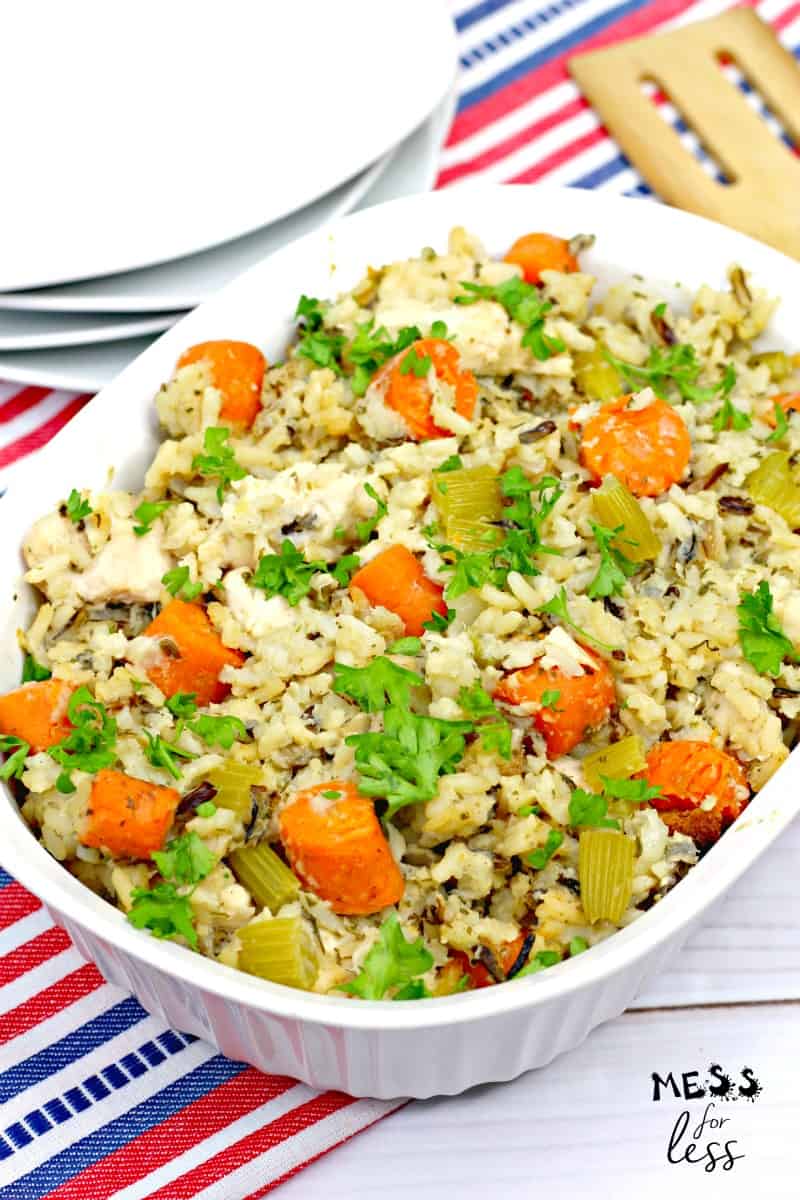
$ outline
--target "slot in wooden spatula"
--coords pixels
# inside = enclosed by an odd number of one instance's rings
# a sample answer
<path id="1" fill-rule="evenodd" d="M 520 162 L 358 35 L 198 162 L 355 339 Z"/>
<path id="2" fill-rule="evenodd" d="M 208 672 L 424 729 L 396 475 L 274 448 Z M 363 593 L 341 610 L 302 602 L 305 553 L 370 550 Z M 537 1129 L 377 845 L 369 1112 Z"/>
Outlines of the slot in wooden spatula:
<path id="1" fill-rule="evenodd" d="M 709 20 L 575 57 L 569 63 L 569 70 L 616 140 L 650 186 L 667 202 L 721 222 L 756 237 L 800 259 L 800 160 L 775 136 L 721 69 L 720 61 L 729 58 L 761 94 L 796 144 L 800 145 L 800 68 L 772 31 L 751 9 L 739 8 Z M 708 174 L 662 118 L 642 87 L 649 82 L 662 90 L 719 164 L 730 182 L 719 183 Z"/>

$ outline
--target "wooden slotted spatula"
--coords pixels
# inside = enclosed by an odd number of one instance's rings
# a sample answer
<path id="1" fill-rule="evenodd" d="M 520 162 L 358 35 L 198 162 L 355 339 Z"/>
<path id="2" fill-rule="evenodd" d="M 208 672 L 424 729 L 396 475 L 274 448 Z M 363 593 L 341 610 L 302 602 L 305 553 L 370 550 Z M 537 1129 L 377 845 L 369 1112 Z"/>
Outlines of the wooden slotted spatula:
<path id="1" fill-rule="evenodd" d="M 757 238 L 800 259 L 800 161 L 771 131 L 720 67 L 720 60 L 730 59 L 764 98 L 796 144 L 800 144 L 800 68 L 772 31 L 751 9 L 738 8 L 715 18 L 650 37 L 636 39 L 570 59 L 570 72 L 617 142 L 650 186 L 669 203 L 716 220 Z M 642 86 L 654 83 L 668 98 L 725 172 L 729 183 L 716 182 L 702 167 L 659 114 Z"/>

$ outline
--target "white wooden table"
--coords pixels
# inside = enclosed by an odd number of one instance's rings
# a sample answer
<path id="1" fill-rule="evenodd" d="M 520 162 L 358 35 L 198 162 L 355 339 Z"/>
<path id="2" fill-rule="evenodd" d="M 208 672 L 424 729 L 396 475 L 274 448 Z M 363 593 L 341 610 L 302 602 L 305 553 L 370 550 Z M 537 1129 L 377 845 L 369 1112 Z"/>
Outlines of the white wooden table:
<path id="1" fill-rule="evenodd" d="M 280 1200 L 506 1200 L 717 1200 L 800 1200 L 800 822 L 799 818 L 771 852 L 736 886 L 668 969 L 649 983 L 632 1010 L 592 1034 L 585 1044 L 542 1070 L 532 1072 L 511 1083 L 479 1087 L 459 1097 L 412 1103 L 311 1166 L 279 1189 Z M 713 1062 L 741 1083 L 740 1069 L 749 1066 L 764 1090 L 755 1100 L 676 1099 L 669 1089 L 654 1102 L 652 1071 L 663 1077 L 697 1071 L 701 1079 L 689 1078 L 690 1089 L 703 1079 Z M 696 1141 L 692 1157 L 702 1158 L 709 1142 L 731 1143 L 731 1153 L 739 1157 L 728 1170 L 682 1160 L 686 1144 Z M 688 1129 L 667 1161 L 669 1138 L 682 1112 L 689 1112 Z M 692 1137 L 710 1102 L 709 1119 L 724 1118 L 723 1128 Z"/>

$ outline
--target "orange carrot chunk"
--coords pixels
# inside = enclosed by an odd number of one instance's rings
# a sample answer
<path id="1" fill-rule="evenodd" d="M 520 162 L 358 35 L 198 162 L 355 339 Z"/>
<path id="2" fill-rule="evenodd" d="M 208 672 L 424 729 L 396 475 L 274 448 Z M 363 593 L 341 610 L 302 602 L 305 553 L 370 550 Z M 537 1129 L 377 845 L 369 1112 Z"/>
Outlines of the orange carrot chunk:
<path id="1" fill-rule="evenodd" d="M 660 786 L 661 794 L 649 802 L 662 813 L 662 818 L 672 831 L 685 833 L 701 844 L 708 844 L 717 840 L 724 828 L 740 814 L 749 799 L 749 791 L 744 770 L 736 758 L 706 742 L 694 740 L 660 742 L 648 752 L 646 769 L 642 774 L 650 786 Z M 710 809 L 699 806 L 713 796 L 717 802 Z"/>
<path id="2" fill-rule="evenodd" d="M 603 405 L 584 427 L 581 443 L 581 461 L 598 482 L 607 474 L 612 474 L 638 497 L 659 495 L 681 480 L 688 464 L 691 451 L 690 437 L 684 421 L 665 401 L 655 398 L 645 407 L 638 409 L 629 408 L 631 397 L 623 396 Z"/>
<path id="3" fill-rule="evenodd" d="M 309 889 L 328 902 L 336 913 L 355 915 L 371 914 L 398 902 L 404 893 L 404 880 L 374 811 L 373 802 L 359 794 L 352 782 L 336 780 L 313 786 L 297 793 L 279 813 L 280 838 L 293 870 Z"/>
<path id="4" fill-rule="evenodd" d="M 451 956 L 451 961 L 455 961 L 468 978 L 471 989 L 478 989 L 487 987 L 501 981 L 496 979 L 482 961 L 473 961 L 464 951 L 454 951 Z M 513 967 L 517 960 L 524 944 L 526 935 L 523 931 L 513 940 L 504 944 L 494 956 L 496 962 L 504 975 Z"/>
<path id="5" fill-rule="evenodd" d="M 524 279 L 532 285 L 541 282 L 541 271 L 552 270 L 564 273 L 576 272 L 579 268 L 578 260 L 570 251 L 568 241 L 547 233 L 535 232 L 523 236 L 516 240 L 504 257 L 504 261 L 515 264 L 521 267 Z"/>
<path id="6" fill-rule="evenodd" d="M 212 383 L 222 394 L 220 420 L 244 428 L 250 428 L 261 409 L 261 393 L 267 362 L 261 351 L 250 343 L 233 340 L 220 340 L 201 343 L 187 349 L 177 362 L 179 368 L 198 362 L 204 363 L 210 368 Z"/>
<path id="7" fill-rule="evenodd" d="M 546 669 L 536 663 L 511 673 L 502 680 L 494 693 L 494 697 L 509 704 L 540 703 L 545 692 L 559 693 L 553 701 L 554 707 L 541 708 L 533 715 L 533 724 L 544 737 L 549 759 L 568 753 L 585 739 L 588 734 L 606 721 L 615 701 L 615 692 L 612 674 L 603 659 L 591 654 L 596 666 L 577 676 L 568 676 L 556 668 Z"/>
<path id="8" fill-rule="evenodd" d="M 376 384 L 385 387 L 384 400 L 386 405 L 402 416 L 412 437 L 417 441 L 453 435 L 435 424 L 431 415 L 432 403 L 431 391 L 426 374 L 420 377 L 409 366 L 411 362 L 421 363 L 429 359 L 437 378 L 453 388 L 455 412 L 468 420 L 472 420 L 478 395 L 477 382 L 472 372 L 461 368 L 459 352 L 451 343 L 443 339 L 426 338 L 417 341 L 390 361 L 376 376 Z"/>
<path id="9" fill-rule="evenodd" d="M 792 412 L 800 411 L 800 393 L 785 393 L 770 397 L 770 411 L 764 418 L 768 424 L 775 428 L 776 424 L 774 405 L 777 404 L 787 416 Z"/>
<path id="10" fill-rule="evenodd" d="M 212 624 L 204 608 L 199 605 L 175 599 L 167 604 L 144 631 L 144 636 L 163 639 L 161 659 L 147 670 L 148 677 L 168 698 L 178 692 L 195 693 L 198 706 L 221 701 L 229 694 L 230 686 L 219 680 L 219 674 L 225 665 L 240 666 L 244 661 L 244 655 L 239 651 L 225 646 Z"/>
<path id="11" fill-rule="evenodd" d="M 96 774 L 93 779 L 86 827 L 80 840 L 85 846 L 105 849 L 114 857 L 146 859 L 162 846 L 173 819 L 180 797 L 177 790 L 132 777 L 116 770 L 104 769 Z"/>
<path id="12" fill-rule="evenodd" d="M 7 694 L 0 697 L 0 734 L 15 736 L 28 743 L 34 753 L 48 748 L 63 740 L 72 729 L 67 716 L 68 703 L 73 690 L 71 685 L 61 680 L 50 679 L 45 681 L 29 683 Z"/>
<path id="13" fill-rule="evenodd" d="M 446 614 L 447 606 L 443 599 L 443 588 L 425 575 L 422 566 L 410 551 L 402 545 L 394 545 L 383 551 L 357 571 L 351 578 L 349 590 L 361 590 L 373 606 L 381 606 L 395 613 L 404 621 L 406 635 L 421 636 L 424 632 L 423 623 L 430 621 L 434 613 Z"/>

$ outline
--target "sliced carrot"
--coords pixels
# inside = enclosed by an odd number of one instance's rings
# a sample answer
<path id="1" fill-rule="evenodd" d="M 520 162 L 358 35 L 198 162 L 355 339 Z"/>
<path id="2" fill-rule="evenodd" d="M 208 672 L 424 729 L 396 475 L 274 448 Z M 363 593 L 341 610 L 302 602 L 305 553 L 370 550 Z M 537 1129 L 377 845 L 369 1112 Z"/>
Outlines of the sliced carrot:
<path id="1" fill-rule="evenodd" d="M 310 890 L 329 903 L 335 912 L 355 915 L 373 913 L 398 902 L 404 891 L 404 880 L 374 811 L 373 802 L 359 794 L 353 783 L 335 779 L 298 792 L 281 811 L 278 818 L 281 841 L 294 871 Z"/>
<path id="2" fill-rule="evenodd" d="M 394 545 L 380 553 L 352 576 L 349 590 L 361 590 L 373 606 L 379 605 L 395 613 L 403 620 L 406 634 L 420 637 L 424 632 L 423 625 L 432 618 L 433 613 L 447 614 L 447 606 L 443 599 L 443 588 L 426 576 L 421 564 L 407 548 L 401 545 Z"/>
<path id="3" fill-rule="evenodd" d="M 775 429 L 776 423 L 774 405 L 778 404 L 785 414 L 795 411 L 800 411 L 800 393 L 787 393 L 773 396 L 769 398 L 770 402 L 770 408 L 769 413 L 765 415 L 764 420 Z"/>
<path id="4" fill-rule="evenodd" d="M 461 951 L 454 951 L 451 956 L 451 961 L 455 961 L 461 969 L 462 974 L 467 974 L 471 989 L 478 989 L 493 985 L 498 982 L 481 960 L 474 961 L 465 953 Z M 518 958 L 524 944 L 526 936 L 525 932 L 521 932 L 515 939 L 504 944 L 494 956 L 504 976 L 513 967 Z"/>
<path id="5" fill-rule="evenodd" d="M 658 810 L 672 831 L 686 833 L 702 844 L 716 841 L 723 829 L 741 813 L 749 798 L 749 791 L 744 770 L 736 758 L 706 742 L 691 740 L 679 740 L 659 743 L 648 752 L 646 769 L 642 774 L 650 786 L 659 786 L 662 794 L 649 802 Z M 712 796 L 717 801 L 711 809 L 699 806 Z"/>
<path id="6" fill-rule="evenodd" d="M 524 278 L 528 283 L 535 284 L 541 282 L 541 271 L 551 270 L 567 273 L 574 272 L 579 269 L 578 259 L 570 252 L 568 241 L 547 233 L 536 232 L 524 235 L 515 241 L 504 257 L 504 261 L 518 265 L 522 268 Z"/>
<path id="7" fill-rule="evenodd" d="M 682 479 L 690 458 L 691 442 L 685 423 L 677 412 L 661 399 L 655 398 L 646 407 L 635 409 L 630 407 L 631 396 L 622 396 L 605 404 L 585 425 L 581 441 L 581 461 L 599 482 L 606 474 L 612 474 L 637 496 L 657 496 Z"/>
<path id="8" fill-rule="evenodd" d="M 180 797 L 177 790 L 132 777 L 115 770 L 104 769 L 98 772 L 93 779 L 86 827 L 80 839 L 85 846 L 105 849 L 114 857 L 146 859 L 162 846 L 173 819 Z"/>
<path id="9" fill-rule="evenodd" d="M 210 369 L 213 386 L 222 393 L 220 419 L 233 425 L 250 428 L 261 409 L 261 393 L 267 362 L 261 351 L 250 343 L 233 340 L 220 340 L 201 343 L 187 349 L 178 361 L 178 368 L 198 362 L 206 363 Z"/>
<path id="10" fill-rule="evenodd" d="M 553 707 L 541 708 L 533 715 L 533 723 L 545 739 L 548 757 L 553 758 L 568 753 L 590 733 L 606 721 L 615 702 L 615 691 L 613 677 L 609 668 L 603 660 L 592 654 L 596 666 L 577 676 L 568 676 L 556 668 L 546 669 L 536 663 L 507 675 L 495 690 L 494 697 L 509 704 L 539 703 L 546 691 L 559 693 Z"/>
<path id="11" fill-rule="evenodd" d="M 403 417 L 412 437 L 417 441 L 452 435 L 448 431 L 438 427 L 431 416 L 432 398 L 427 377 L 418 377 L 413 370 L 403 371 L 403 364 L 413 350 L 417 361 L 429 358 L 438 379 L 453 388 L 455 412 L 470 421 L 474 413 L 478 393 L 477 382 L 472 372 L 461 368 L 459 352 L 451 343 L 443 339 L 426 338 L 417 341 L 388 362 L 374 378 L 378 387 L 385 387 L 384 400 L 387 406 L 396 411 Z"/>
<path id="12" fill-rule="evenodd" d="M 219 680 L 219 674 L 225 665 L 240 666 L 244 661 L 244 655 L 237 650 L 225 646 L 212 624 L 204 608 L 199 605 L 175 599 L 167 604 L 144 631 L 144 636 L 164 639 L 161 659 L 147 670 L 148 677 L 168 698 L 178 692 L 194 693 L 199 706 L 223 700 L 229 693 L 231 687 Z"/>
<path id="13" fill-rule="evenodd" d="M 0 734 L 15 736 L 28 743 L 34 752 L 46 749 L 63 740 L 72 729 L 67 716 L 68 703 L 74 687 L 58 679 L 50 679 L 45 681 L 29 683 L 7 694 L 0 697 Z"/>

